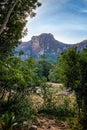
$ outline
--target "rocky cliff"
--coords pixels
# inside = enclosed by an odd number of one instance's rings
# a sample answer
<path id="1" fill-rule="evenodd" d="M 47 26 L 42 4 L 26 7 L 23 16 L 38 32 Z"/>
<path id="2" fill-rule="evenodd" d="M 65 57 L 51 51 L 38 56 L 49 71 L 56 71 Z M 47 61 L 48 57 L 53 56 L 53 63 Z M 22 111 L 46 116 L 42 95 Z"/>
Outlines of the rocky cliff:
<path id="1" fill-rule="evenodd" d="M 82 43 L 72 44 L 66 44 L 56 40 L 55 39 L 53 35 L 49 33 L 49 34 L 44 33 L 38 36 L 33 36 L 30 41 L 21 43 L 17 48 L 17 52 L 18 51 L 22 50 L 24 53 L 21 57 L 24 59 L 28 58 L 28 57 L 32 56 L 38 59 L 42 56 L 41 55 L 45 54 L 48 59 L 51 60 L 56 60 L 58 56 L 68 48 L 72 47 L 73 46 L 77 46 L 78 50 L 80 50 L 80 52 L 83 48 L 87 47 L 87 40 L 80 42 Z"/>

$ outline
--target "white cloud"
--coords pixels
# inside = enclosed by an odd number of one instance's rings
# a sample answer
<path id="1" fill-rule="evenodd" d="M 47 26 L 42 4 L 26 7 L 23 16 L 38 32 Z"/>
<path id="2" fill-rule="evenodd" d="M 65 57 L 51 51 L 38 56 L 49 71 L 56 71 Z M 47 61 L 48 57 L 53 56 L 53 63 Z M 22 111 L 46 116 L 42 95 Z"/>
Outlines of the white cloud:
<path id="1" fill-rule="evenodd" d="M 42 2 L 42 6 L 38 8 L 37 8 L 36 12 L 37 14 L 35 18 L 29 20 L 27 24 L 28 31 L 28 35 L 21 40 L 25 41 L 29 41 L 33 35 L 40 35 L 42 33 L 52 33 L 56 39 L 65 43 L 74 43 L 82 41 L 82 39 L 86 39 L 87 37 L 87 18 L 82 14 L 80 13 L 87 13 L 87 8 L 79 7 L 78 6 L 78 11 L 79 11 L 78 15 L 77 12 L 75 13 L 70 12 L 62 9 L 69 3 L 66 2 L 72 1 L 74 0 L 39 0 Z M 82 0 L 86 3 L 87 1 L 87 0 Z M 79 6 L 79 4 L 77 5 Z M 57 10 L 56 8 L 57 6 Z"/>

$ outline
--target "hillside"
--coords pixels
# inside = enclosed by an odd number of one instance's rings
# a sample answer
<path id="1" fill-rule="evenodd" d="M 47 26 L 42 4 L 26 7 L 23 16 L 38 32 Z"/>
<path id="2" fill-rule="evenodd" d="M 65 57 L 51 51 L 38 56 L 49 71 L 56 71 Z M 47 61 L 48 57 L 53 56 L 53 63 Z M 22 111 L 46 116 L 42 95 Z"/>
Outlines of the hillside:
<path id="1" fill-rule="evenodd" d="M 24 55 L 20 56 L 24 59 L 25 59 L 31 56 L 36 57 L 34 58 L 38 59 L 42 56 L 41 55 L 45 54 L 48 59 L 51 60 L 56 60 L 60 54 L 66 50 L 66 49 L 71 47 L 73 46 L 77 46 L 78 50 L 80 50 L 80 52 L 83 48 L 87 47 L 87 40 L 82 41 L 81 43 L 73 44 L 69 44 L 63 43 L 59 41 L 56 40 L 53 35 L 49 33 L 50 34 L 44 33 L 38 36 L 33 36 L 30 41 L 21 43 L 17 48 L 16 50 L 18 51 L 22 50 L 24 53 Z"/>

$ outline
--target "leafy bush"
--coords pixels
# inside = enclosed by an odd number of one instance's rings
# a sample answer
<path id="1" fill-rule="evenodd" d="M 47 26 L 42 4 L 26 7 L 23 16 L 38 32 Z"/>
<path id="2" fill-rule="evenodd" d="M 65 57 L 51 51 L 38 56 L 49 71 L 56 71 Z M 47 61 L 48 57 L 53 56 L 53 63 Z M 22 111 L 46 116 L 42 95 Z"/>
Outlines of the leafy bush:
<path id="1" fill-rule="evenodd" d="M 2 130 L 12 130 L 13 127 L 17 125 L 17 124 L 14 113 L 4 113 L 0 119 L 0 123 L 2 128 Z"/>
<path id="2" fill-rule="evenodd" d="M 31 101 L 24 96 L 25 95 L 19 94 L 14 94 L 12 95 L 11 95 L 9 99 L 5 101 L 2 101 L 0 104 L 0 114 L 2 115 L 6 112 L 11 113 L 9 112 L 14 112 L 16 120 L 19 124 L 22 123 L 23 123 L 23 121 L 31 119 L 31 121 L 34 114 L 34 110 L 32 109 L 32 105 Z"/>
<path id="3" fill-rule="evenodd" d="M 84 130 L 80 122 L 79 123 L 79 119 L 76 117 L 71 117 L 67 119 L 69 125 L 71 130 Z"/>
<path id="4" fill-rule="evenodd" d="M 71 101 L 69 97 L 61 96 L 61 100 L 60 97 L 56 99 L 55 96 L 55 92 L 53 87 L 49 85 L 45 84 L 44 85 L 42 88 L 42 97 L 44 101 L 42 107 L 37 111 L 40 113 L 44 113 L 56 116 L 61 119 L 64 119 L 68 117 L 73 116 L 75 112 L 74 111 L 74 105 L 73 107 L 74 104 L 71 105 Z"/>
<path id="5" fill-rule="evenodd" d="M 36 89 L 35 87 L 40 84 L 41 80 L 40 79 L 37 75 L 37 67 L 35 67 L 35 62 L 32 58 L 25 61 L 23 61 L 19 58 L 12 57 L 8 57 L 6 61 L 0 62 L 0 68 L 3 68 L 1 69 L 0 70 L 0 75 L 2 75 L 2 77 L 0 79 L 0 88 L 1 86 L 0 93 L 0 114 L 2 115 L 6 113 L 14 112 L 16 120 L 17 121 L 19 125 L 23 123 L 23 121 L 30 120 L 34 121 L 34 115 L 35 115 L 34 111 L 32 107 L 32 104 L 30 100 L 27 96 L 32 90 L 35 91 Z"/>

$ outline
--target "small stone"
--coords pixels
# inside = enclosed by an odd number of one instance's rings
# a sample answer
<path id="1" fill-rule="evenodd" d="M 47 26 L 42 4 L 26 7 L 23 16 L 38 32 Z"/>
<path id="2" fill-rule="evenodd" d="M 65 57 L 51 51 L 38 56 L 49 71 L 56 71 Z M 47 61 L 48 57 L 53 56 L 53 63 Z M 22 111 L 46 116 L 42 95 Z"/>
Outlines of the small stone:
<path id="1" fill-rule="evenodd" d="M 52 128 L 50 127 L 52 126 L 48 126 L 48 129 Z"/>
<path id="2" fill-rule="evenodd" d="M 56 130 L 56 127 L 55 129 L 52 125 L 50 130 Z"/>
<path id="3" fill-rule="evenodd" d="M 36 125 L 32 125 L 30 129 L 28 130 L 37 130 L 37 126 Z"/>
<path id="4" fill-rule="evenodd" d="M 42 123 L 47 122 L 45 121 L 47 120 L 43 119 L 39 121 Z"/>
<path id="5" fill-rule="evenodd" d="M 48 130 L 57 130 L 52 126 L 48 126 Z"/>
<path id="6" fill-rule="evenodd" d="M 42 128 L 45 129 L 47 128 L 43 125 Z"/>

